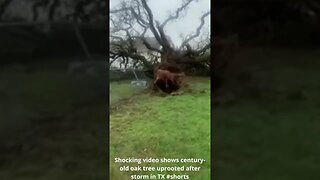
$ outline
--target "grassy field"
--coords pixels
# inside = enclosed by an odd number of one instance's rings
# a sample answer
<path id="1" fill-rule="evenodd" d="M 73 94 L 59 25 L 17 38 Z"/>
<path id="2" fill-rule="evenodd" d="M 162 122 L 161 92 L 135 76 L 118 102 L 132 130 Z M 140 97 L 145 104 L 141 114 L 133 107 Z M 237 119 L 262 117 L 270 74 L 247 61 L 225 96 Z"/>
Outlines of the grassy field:
<path id="1" fill-rule="evenodd" d="M 320 83 L 320 51 L 314 50 L 292 50 L 250 49 L 241 53 L 238 57 L 248 60 L 251 64 L 245 69 L 253 76 L 253 80 L 249 83 L 231 87 L 224 90 L 229 91 L 234 90 L 238 92 L 233 103 L 214 107 L 214 117 L 215 135 L 214 140 L 215 144 L 215 163 L 214 165 L 215 177 L 220 180 L 246 180 L 250 179 L 265 180 L 298 180 L 302 179 L 315 180 L 320 179 L 320 144 L 319 140 L 320 124 L 319 118 L 320 112 Z"/>
<path id="2" fill-rule="evenodd" d="M 145 89 L 143 88 L 145 87 L 134 86 L 130 84 L 130 81 L 123 81 L 119 82 L 110 82 L 110 86 L 109 88 L 110 92 L 109 94 L 110 104 L 113 104 L 122 100 L 129 98 Z"/>
<path id="3" fill-rule="evenodd" d="M 119 105 L 120 106 L 117 110 L 111 111 L 110 118 L 110 142 L 111 174 L 110 176 L 112 180 L 120 180 L 130 179 L 129 174 L 150 174 L 149 172 L 143 173 L 137 173 L 133 172 L 125 173 L 118 170 L 121 165 L 113 162 L 115 157 L 124 158 L 129 157 L 144 158 L 148 157 L 157 158 L 202 158 L 207 161 L 202 164 L 199 172 L 185 173 L 190 175 L 190 179 L 198 180 L 203 180 L 210 179 L 210 81 L 205 78 L 194 78 L 190 83 L 195 91 L 194 93 L 187 93 L 177 96 L 160 96 L 143 92 L 128 99 Z M 162 164 L 158 163 L 154 164 L 143 163 L 141 166 L 178 166 L 197 165 L 195 164 L 167 163 Z M 114 88 L 111 84 L 111 99 L 120 96 L 117 94 L 125 92 L 117 89 L 127 89 L 127 84 L 122 87 Z M 173 174 L 171 171 L 166 173 Z M 127 91 L 123 94 L 127 95 Z"/>
<path id="4" fill-rule="evenodd" d="M 106 80 L 67 74 L 66 66 L 58 63 L 53 64 L 44 62 L 27 72 L 21 65 L 12 65 L 2 68 L 0 72 L 0 94 L 1 98 L 0 107 L 1 118 L 0 123 L 0 179 L 26 180 L 37 179 L 41 180 L 72 179 L 82 180 L 93 179 L 107 179 L 106 169 L 107 167 L 106 156 L 108 152 L 106 146 L 106 135 L 109 131 L 105 128 L 107 122 L 105 117 L 106 107 Z M 115 154 L 119 149 L 121 153 L 133 150 L 132 155 L 137 155 L 141 150 L 138 146 L 149 146 L 143 149 L 143 156 L 158 157 L 154 155 L 177 157 L 188 157 L 192 155 L 209 159 L 209 82 L 200 78 L 197 88 L 208 90 L 202 94 L 187 94 L 175 97 L 168 97 L 150 96 L 143 92 L 141 88 L 136 88 L 124 82 L 110 84 L 110 100 L 112 105 L 120 102 L 121 107 L 112 114 L 113 119 L 118 120 L 118 124 L 111 123 L 111 129 L 116 131 L 114 138 L 122 137 L 124 141 L 112 141 L 111 153 Z M 133 118 L 137 120 L 135 123 L 128 124 L 124 121 L 131 121 L 125 109 L 135 110 Z M 167 111 L 158 119 L 155 115 L 156 107 L 149 109 L 153 105 L 160 106 L 162 111 Z M 208 177 L 209 164 L 205 163 L 200 177 Z M 179 108 L 189 109 L 187 114 L 178 111 L 174 113 L 166 110 Z M 162 123 L 167 124 L 168 129 L 160 131 L 158 126 Z M 130 134 L 126 134 L 129 129 L 147 133 Z M 156 148 L 160 144 L 151 144 L 157 137 L 162 148 Z M 181 147 L 171 137 L 180 139 Z M 182 128 L 178 131 L 174 131 L 178 123 Z M 144 112 L 143 119 L 139 120 L 139 114 Z M 198 107 L 188 106 L 189 103 L 195 103 Z M 145 109 L 142 112 L 135 111 L 140 107 Z M 178 120 L 171 122 L 165 118 Z M 132 141 L 132 143 L 122 144 L 126 141 Z M 123 115 L 124 119 L 120 120 L 119 115 Z M 147 119 L 153 120 L 146 125 Z M 189 120 L 188 116 L 192 116 L 193 121 Z M 139 100 L 131 102 L 135 97 Z M 195 121 L 196 116 L 198 117 L 200 121 Z M 194 126 L 186 125 L 192 122 Z M 172 108 L 175 103 L 178 107 Z M 125 148 L 120 147 L 127 144 Z M 197 147 L 193 144 L 197 142 Z M 166 149 L 170 146 L 170 151 Z"/>
<path id="5" fill-rule="evenodd" d="M 189 173 L 193 178 L 208 180 L 210 167 L 214 168 L 215 178 L 222 180 L 245 180 L 249 179 L 268 180 L 296 180 L 301 179 L 316 180 L 320 179 L 320 146 L 319 142 L 320 90 L 320 50 L 274 50 L 248 49 L 237 56 L 251 62 L 244 71 L 250 72 L 253 78 L 249 82 L 226 88 L 225 93 L 233 93 L 234 102 L 213 107 L 214 135 L 213 139 L 215 162 L 211 167 L 209 162 L 210 156 L 210 134 L 209 81 L 205 79 L 194 80 L 195 87 L 206 92 L 186 93 L 180 96 L 171 96 L 163 97 L 146 93 L 125 83 L 111 84 L 111 106 L 116 105 L 120 107 L 111 111 L 110 128 L 110 158 L 131 156 L 141 157 L 196 158 L 201 157 L 207 160 L 198 174 Z M 107 150 L 105 146 L 107 133 L 105 116 L 106 104 L 106 87 L 95 79 L 75 78 L 68 75 L 65 70 L 44 67 L 27 73 L 14 66 L 2 68 L 0 72 L 0 114 L 0 179 L 25 180 L 70 180 L 107 179 L 106 171 L 107 166 L 106 157 Z M 118 173 L 119 164 L 111 163 L 111 180 L 126 180 L 128 173 Z"/>

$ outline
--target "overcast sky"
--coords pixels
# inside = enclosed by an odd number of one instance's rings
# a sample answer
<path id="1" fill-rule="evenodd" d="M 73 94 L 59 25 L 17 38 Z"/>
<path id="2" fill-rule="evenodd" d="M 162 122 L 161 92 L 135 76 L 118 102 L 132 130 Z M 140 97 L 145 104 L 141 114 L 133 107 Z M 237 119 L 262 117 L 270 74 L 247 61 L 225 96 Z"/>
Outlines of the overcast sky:
<path id="1" fill-rule="evenodd" d="M 192 2 L 190 5 L 189 3 L 189 8 L 180 14 L 185 16 L 181 18 L 177 21 L 173 21 L 167 24 L 165 28 L 166 35 L 169 35 L 172 40 L 176 46 L 180 45 L 182 41 L 179 35 L 182 33 L 183 35 L 187 35 L 191 33 L 195 33 L 196 29 L 201 23 L 200 18 L 204 13 L 210 10 L 210 0 L 200 0 Z M 169 13 L 173 14 L 175 11 L 181 4 L 183 0 L 149 0 L 148 3 L 150 7 L 153 12 L 155 19 L 162 22 L 168 17 Z M 210 15 L 205 18 L 205 24 L 203 27 L 203 32 L 210 32 Z M 110 0 L 110 8 L 115 9 L 121 0 Z"/>

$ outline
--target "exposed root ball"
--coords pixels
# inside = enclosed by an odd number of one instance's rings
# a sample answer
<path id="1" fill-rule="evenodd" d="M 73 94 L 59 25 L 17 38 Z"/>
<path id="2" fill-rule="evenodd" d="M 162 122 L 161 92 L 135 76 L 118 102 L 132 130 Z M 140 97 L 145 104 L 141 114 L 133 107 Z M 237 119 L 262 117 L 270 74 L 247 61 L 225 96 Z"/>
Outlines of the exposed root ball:
<path id="1" fill-rule="evenodd" d="M 171 72 L 168 70 L 161 69 L 158 69 L 155 71 L 155 75 L 154 86 L 164 92 L 169 94 L 180 89 L 181 86 L 185 75 L 183 72 Z"/>

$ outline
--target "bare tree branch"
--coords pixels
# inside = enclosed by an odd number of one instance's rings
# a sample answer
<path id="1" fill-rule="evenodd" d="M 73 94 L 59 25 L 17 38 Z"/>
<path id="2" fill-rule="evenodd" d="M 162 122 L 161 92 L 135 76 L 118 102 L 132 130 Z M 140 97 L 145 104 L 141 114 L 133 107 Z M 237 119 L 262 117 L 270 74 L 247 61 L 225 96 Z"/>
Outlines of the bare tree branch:
<path id="1" fill-rule="evenodd" d="M 150 50 L 155 51 L 159 53 L 163 53 L 162 52 L 161 50 L 151 46 L 147 41 L 146 38 L 142 37 L 139 38 L 141 39 L 143 43 L 146 47 L 147 48 Z"/>
<path id="2" fill-rule="evenodd" d="M 133 3 L 129 4 L 124 1 L 118 9 L 112 11 L 111 25 L 114 29 L 109 37 L 113 39 L 111 43 L 112 47 L 110 51 L 110 58 L 112 58 L 112 62 L 116 61 L 115 58 L 119 60 L 121 66 L 135 66 L 138 64 L 142 65 L 147 68 L 152 68 L 152 64 L 159 62 L 160 57 L 161 62 L 174 63 L 194 63 L 203 65 L 210 64 L 207 58 L 197 58 L 203 55 L 211 46 L 210 42 L 206 43 L 207 37 L 201 38 L 201 42 L 194 50 L 187 43 L 200 35 L 205 23 L 205 18 L 210 15 L 210 11 L 203 14 L 200 19 L 201 23 L 196 29 L 196 32 L 192 33 L 186 38 L 184 40 L 181 46 L 180 51 L 176 49 L 165 32 L 164 27 L 171 21 L 179 18 L 180 14 L 195 0 L 185 0 L 178 9 L 163 22 L 161 23 L 154 19 L 154 15 L 147 2 L 147 0 L 132 0 Z M 149 50 L 150 56 L 151 58 L 144 57 L 144 55 L 137 53 L 136 48 L 138 40 Z M 153 45 L 145 35 L 150 32 L 162 49 L 157 46 L 153 47 Z M 160 54 L 160 56 L 151 53 L 150 52 L 156 52 Z"/>
<path id="3" fill-rule="evenodd" d="M 141 0 L 143 6 L 147 12 L 149 21 L 148 23 L 151 31 L 155 37 L 156 39 L 159 43 L 160 44 L 163 46 L 165 46 L 165 45 L 156 29 L 154 25 L 154 19 L 153 14 L 151 10 L 146 1 L 147 0 Z"/>
<path id="4" fill-rule="evenodd" d="M 180 49 L 184 47 L 188 42 L 197 37 L 200 35 L 200 32 L 203 26 L 204 26 L 205 20 L 204 20 L 209 14 L 210 16 L 210 12 L 211 11 L 207 12 L 201 16 L 201 23 L 198 27 L 195 34 L 190 36 L 190 37 L 185 40 L 183 40 L 185 41 L 181 44 Z"/>
<path id="5" fill-rule="evenodd" d="M 120 22 L 129 25 L 127 28 L 116 26 L 116 24 L 112 18 L 111 17 L 111 21 L 115 27 L 115 29 L 113 32 L 125 31 L 128 37 L 134 37 L 141 40 L 147 49 L 160 53 L 162 52 L 161 50 L 151 46 L 148 41 L 144 38 L 144 36 L 148 30 L 149 28 L 153 34 L 160 45 L 169 47 L 169 44 L 163 31 L 159 33 L 155 27 L 154 25 L 154 21 L 152 12 L 145 0 L 141 0 L 141 4 L 138 0 L 133 1 L 136 3 L 135 8 L 133 6 L 129 7 L 125 4 L 122 5 L 123 7 L 119 9 L 111 11 L 113 13 L 118 13 L 122 12 L 124 13 L 131 12 L 131 14 L 135 19 L 138 24 L 143 28 L 143 32 L 139 35 L 137 36 L 133 36 L 129 33 L 129 29 L 133 30 L 134 31 L 138 34 L 139 34 L 133 27 L 131 22 Z M 130 19 L 130 15 L 127 14 L 125 19 Z M 143 7 L 144 9 L 143 10 L 139 7 Z M 142 17 L 146 16 L 146 18 L 145 19 Z"/>
<path id="6" fill-rule="evenodd" d="M 138 9 L 138 13 L 136 12 L 135 11 L 133 7 L 130 8 L 130 12 L 131 11 L 133 15 L 136 19 L 139 24 L 140 25 L 144 27 L 148 25 L 148 22 L 146 21 L 142 18 L 142 14 L 139 6 L 136 8 Z"/>
<path id="7" fill-rule="evenodd" d="M 144 37 L 144 36 L 148 29 L 148 27 L 145 27 L 141 35 L 140 36 Z"/>
<path id="8" fill-rule="evenodd" d="M 184 3 L 181 7 L 176 10 L 175 15 L 170 15 L 161 25 L 162 29 L 169 21 L 179 18 L 179 16 L 180 12 L 186 8 L 193 0 L 188 0 L 188 1 Z"/>
<path id="9" fill-rule="evenodd" d="M 184 64 L 189 63 L 210 63 L 210 59 L 202 58 L 182 58 L 184 59 L 180 58 L 182 59 L 178 59 L 177 58 L 176 63 L 186 63 Z"/>
<path id="10" fill-rule="evenodd" d="M 109 63 L 109 68 L 112 64 L 113 63 L 117 60 L 118 60 L 118 57 L 112 57 L 112 59 Z"/>
<path id="11" fill-rule="evenodd" d="M 119 9 L 113 10 L 108 11 L 112 14 L 113 14 L 125 11 L 130 10 L 130 8 L 128 7 L 124 7 Z"/>
<path id="12" fill-rule="evenodd" d="M 160 24 L 157 20 L 156 24 L 157 22 L 157 28 L 161 36 L 163 43 L 164 47 L 170 47 L 170 43 L 169 43 L 167 38 L 165 34 L 162 26 L 160 26 Z"/>
<path id="13" fill-rule="evenodd" d="M 202 48 L 196 51 L 195 51 L 197 55 L 202 56 L 207 50 L 211 48 L 211 43 L 209 43 Z"/>
<path id="14" fill-rule="evenodd" d="M 152 68 L 152 65 L 144 56 L 136 54 L 132 54 L 124 52 L 122 53 L 122 57 L 127 57 L 140 62 L 146 67 L 148 68 Z M 109 50 L 110 55 L 117 54 L 116 52 L 110 51 Z"/>
<path id="15" fill-rule="evenodd" d="M 145 28 L 148 27 L 148 23 L 144 20 L 142 19 L 141 15 L 137 14 L 132 7 L 131 11 L 134 16 L 136 19 L 138 24 L 143 27 Z"/>
<path id="16" fill-rule="evenodd" d="M 115 19 L 110 18 L 110 20 L 113 26 L 113 29 L 109 31 L 111 31 L 111 33 L 116 33 L 120 31 L 121 31 L 121 27 L 120 29 L 117 24 L 114 20 Z"/>

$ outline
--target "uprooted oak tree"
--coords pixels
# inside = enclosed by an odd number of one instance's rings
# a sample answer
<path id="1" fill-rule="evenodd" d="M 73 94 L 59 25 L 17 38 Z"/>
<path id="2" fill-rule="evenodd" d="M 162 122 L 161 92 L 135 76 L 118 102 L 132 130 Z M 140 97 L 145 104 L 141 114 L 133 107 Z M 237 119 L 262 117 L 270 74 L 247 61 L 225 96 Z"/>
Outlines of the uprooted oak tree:
<path id="1" fill-rule="evenodd" d="M 110 47 L 109 51 L 110 57 L 110 65 L 116 61 L 125 68 L 142 68 L 149 71 L 154 79 L 154 89 L 161 89 L 163 92 L 170 93 L 179 89 L 185 75 L 188 74 L 196 68 L 201 68 L 210 71 L 210 58 L 201 58 L 211 47 L 210 39 L 208 34 L 204 37 L 200 37 L 202 33 L 206 18 L 210 15 L 210 11 L 203 13 L 199 20 L 198 25 L 194 28 L 195 32 L 183 37 L 183 40 L 179 47 L 175 47 L 169 36 L 166 33 L 166 25 L 178 19 L 185 10 L 194 3 L 198 2 L 195 0 L 184 0 L 179 8 L 162 22 L 156 20 L 151 9 L 146 0 L 132 0 L 126 1 L 124 0 L 114 9 L 110 11 Z M 192 47 L 190 42 L 194 41 L 198 37 L 198 43 Z M 139 50 L 141 44 L 147 51 L 143 52 Z"/>

